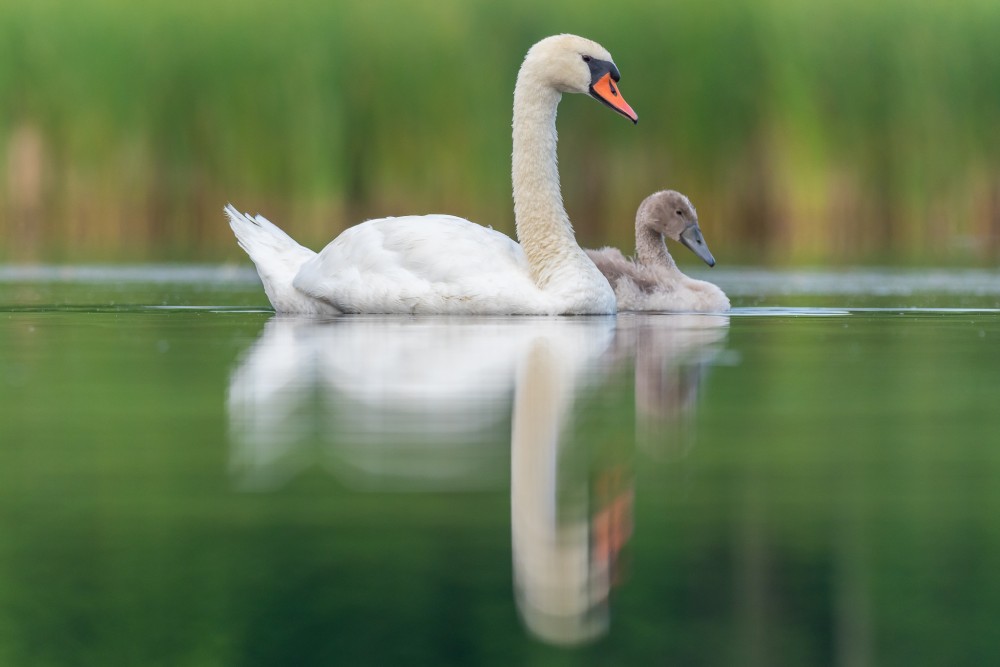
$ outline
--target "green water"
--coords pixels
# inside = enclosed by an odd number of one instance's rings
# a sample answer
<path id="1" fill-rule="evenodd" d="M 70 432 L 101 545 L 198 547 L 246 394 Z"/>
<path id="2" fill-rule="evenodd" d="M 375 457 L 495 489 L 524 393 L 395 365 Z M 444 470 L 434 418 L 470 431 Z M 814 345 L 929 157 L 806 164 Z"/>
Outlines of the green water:
<path id="1" fill-rule="evenodd" d="M 918 293 L 844 291 L 840 280 L 769 295 L 760 275 L 719 274 L 737 307 L 729 317 L 622 315 L 617 318 L 343 318 L 319 321 L 275 317 L 246 274 L 181 275 L 165 270 L 154 275 L 0 275 L 0 665 L 559 664 L 799 665 L 992 664 L 1000 652 L 995 620 L 1000 610 L 1000 408 L 1000 314 L 988 275 L 976 294 Z"/>

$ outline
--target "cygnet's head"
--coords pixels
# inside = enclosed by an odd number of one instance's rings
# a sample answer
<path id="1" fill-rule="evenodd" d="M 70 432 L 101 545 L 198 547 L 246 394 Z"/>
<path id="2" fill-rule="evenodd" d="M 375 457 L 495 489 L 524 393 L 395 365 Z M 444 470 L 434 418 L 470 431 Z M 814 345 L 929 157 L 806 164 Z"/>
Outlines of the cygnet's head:
<path id="1" fill-rule="evenodd" d="M 686 196 L 674 190 L 664 190 L 656 193 L 646 198 L 640 206 L 637 218 L 637 234 L 644 228 L 651 229 L 666 237 L 683 244 L 710 266 L 715 266 L 715 261 L 700 230 L 696 209 Z"/>
<path id="2" fill-rule="evenodd" d="M 596 42 L 571 34 L 562 34 L 548 37 L 538 42 L 529 49 L 522 67 L 522 73 L 528 73 L 537 80 L 563 93 L 587 93 L 637 124 L 638 116 L 622 96 L 617 84 L 620 74 L 608 51 Z"/>

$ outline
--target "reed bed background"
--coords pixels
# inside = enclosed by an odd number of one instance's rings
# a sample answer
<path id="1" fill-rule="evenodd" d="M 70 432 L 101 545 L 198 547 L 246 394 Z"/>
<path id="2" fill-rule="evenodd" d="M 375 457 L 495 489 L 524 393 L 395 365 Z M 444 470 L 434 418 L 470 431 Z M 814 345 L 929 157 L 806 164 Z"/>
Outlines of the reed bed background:
<path id="1" fill-rule="evenodd" d="M 0 5 L 0 261 L 241 261 L 221 211 L 226 202 L 267 215 L 308 246 L 319 247 L 345 227 L 371 216 L 450 212 L 513 234 L 509 178 L 511 96 L 516 72 L 527 47 L 546 34 L 575 31 L 607 46 L 622 71 L 622 92 L 641 117 L 637 127 L 583 97 L 566 98 L 560 108 L 560 156 L 564 198 L 582 244 L 632 246 L 634 210 L 643 196 L 667 186 L 684 191 L 697 205 L 709 243 L 721 263 L 993 265 L 1000 256 L 1000 8 L 996 0 L 945 0 L 819 3 L 808 0 L 652 3 L 647 0 L 470 2 L 438 0 L 432 3 L 227 0 L 134 3 L 123 0 L 33 1 Z"/>

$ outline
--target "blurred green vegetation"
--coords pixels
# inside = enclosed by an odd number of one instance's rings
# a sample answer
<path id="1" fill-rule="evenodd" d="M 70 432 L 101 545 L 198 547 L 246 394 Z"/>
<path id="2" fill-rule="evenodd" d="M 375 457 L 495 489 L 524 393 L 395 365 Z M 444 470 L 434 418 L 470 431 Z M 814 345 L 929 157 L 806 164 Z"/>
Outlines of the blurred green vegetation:
<path id="1" fill-rule="evenodd" d="M 1000 256 L 1000 10 L 996 0 L 820 3 L 809 0 L 651 3 L 641 0 L 601 3 L 582 0 L 412 3 L 233 0 L 133 3 L 124 0 L 36 1 L 0 5 L 0 260 L 242 259 L 220 211 L 226 201 L 264 213 L 307 245 L 320 246 L 346 226 L 371 216 L 447 211 L 513 233 L 509 178 L 511 93 L 518 66 L 529 45 L 548 34 L 571 31 L 595 39 L 611 50 L 623 74 L 623 92 L 642 118 L 637 128 L 583 98 L 565 100 L 560 111 L 560 152 L 565 201 L 583 243 L 631 246 L 634 208 L 650 192 L 667 186 L 685 191 L 698 207 L 709 242 L 723 263 L 990 263 Z"/>

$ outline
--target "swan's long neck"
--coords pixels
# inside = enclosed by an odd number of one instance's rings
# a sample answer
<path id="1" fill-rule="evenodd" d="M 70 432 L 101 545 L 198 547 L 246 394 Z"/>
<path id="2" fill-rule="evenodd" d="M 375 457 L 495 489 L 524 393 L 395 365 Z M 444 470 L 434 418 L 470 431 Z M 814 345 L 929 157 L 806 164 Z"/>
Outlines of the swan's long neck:
<path id="1" fill-rule="evenodd" d="M 527 61 L 519 73 L 514 93 L 512 179 L 516 228 L 518 239 L 528 259 L 536 283 L 544 289 L 561 267 L 576 265 L 586 269 L 593 266 L 578 245 L 569 219 L 563 205 L 558 174 L 556 116 L 561 93 L 535 77 Z"/>

